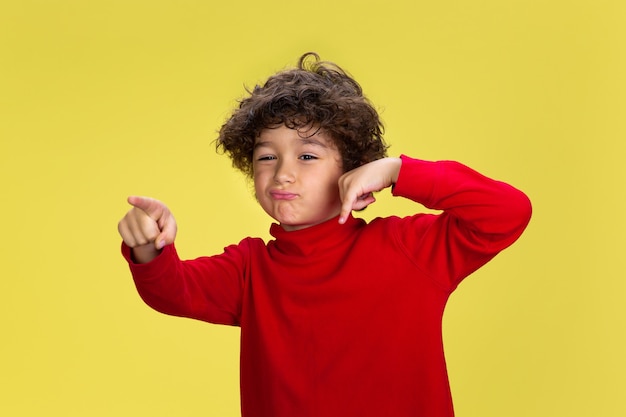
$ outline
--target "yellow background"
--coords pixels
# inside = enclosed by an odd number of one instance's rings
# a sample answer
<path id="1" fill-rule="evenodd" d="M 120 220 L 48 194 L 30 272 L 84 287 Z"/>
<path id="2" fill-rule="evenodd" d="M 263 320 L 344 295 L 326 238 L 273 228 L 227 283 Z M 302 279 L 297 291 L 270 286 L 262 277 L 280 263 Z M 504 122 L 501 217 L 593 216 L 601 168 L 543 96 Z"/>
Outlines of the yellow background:
<path id="1" fill-rule="evenodd" d="M 238 416 L 238 330 L 160 315 L 141 303 L 120 254 L 116 223 L 128 208 L 124 199 L 130 194 L 150 195 L 166 202 L 178 218 L 178 250 L 184 258 L 214 253 L 248 235 L 266 236 L 270 220 L 257 206 L 247 184 L 213 148 L 212 139 L 244 90 L 295 61 L 302 52 L 313 50 L 351 71 L 383 114 L 392 155 L 403 153 L 426 159 L 455 159 L 525 190 L 534 202 L 534 217 L 525 235 L 511 248 L 464 282 L 450 300 L 444 323 L 447 357 L 458 417 L 626 416 L 626 290 L 624 267 L 626 195 L 626 78 L 626 3 L 620 0 L 554 1 L 366 1 L 320 0 L 314 2 L 264 1 L 3 0 L 0 4 L 0 221 L 0 416 Z M 363 217 L 409 213 L 420 208 L 383 193 Z"/>

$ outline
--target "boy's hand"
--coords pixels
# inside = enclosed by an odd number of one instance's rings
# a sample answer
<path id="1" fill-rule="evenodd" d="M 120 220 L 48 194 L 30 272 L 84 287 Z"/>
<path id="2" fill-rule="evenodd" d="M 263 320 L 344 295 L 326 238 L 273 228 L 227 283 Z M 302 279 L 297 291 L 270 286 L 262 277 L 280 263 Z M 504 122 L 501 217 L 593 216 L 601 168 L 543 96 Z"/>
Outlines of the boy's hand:
<path id="1" fill-rule="evenodd" d="M 351 211 L 363 209 L 375 201 L 373 193 L 381 190 L 390 186 L 397 181 L 401 165 L 401 158 L 383 158 L 366 164 L 344 174 L 339 179 L 339 188 L 342 205 L 339 219 L 339 223 L 345 223 Z"/>
<path id="2" fill-rule="evenodd" d="M 159 251 L 166 245 L 174 242 L 177 231 L 177 226 L 174 217 L 166 206 L 161 202 L 152 198 L 131 196 L 127 202 L 133 206 L 118 224 L 118 230 L 126 245 L 133 249 L 133 256 L 138 263 L 144 263 L 148 262 L 158 255 Z"/>

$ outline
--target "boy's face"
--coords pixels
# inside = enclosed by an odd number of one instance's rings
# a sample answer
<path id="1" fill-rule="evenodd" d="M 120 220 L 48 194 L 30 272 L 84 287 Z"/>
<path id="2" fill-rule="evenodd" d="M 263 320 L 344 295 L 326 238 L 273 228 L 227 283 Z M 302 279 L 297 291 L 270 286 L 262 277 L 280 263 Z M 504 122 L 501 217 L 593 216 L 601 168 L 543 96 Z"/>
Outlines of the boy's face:
<path id="1" fill-rule="evenodd" d="M 256 140 L 253 156 L 254 181 L 256 196 L 262 208 L 286 230 L 291 231 L 315 225 L 335 217 L 340 213 L 341 205 L 338 186 L 338 179 L 343 173 L 340 153 L 329 138 L 322 131 L 310 136 L 316 129 L 299 132 L 282 125 L 278 128 L 264 129 Z"/>

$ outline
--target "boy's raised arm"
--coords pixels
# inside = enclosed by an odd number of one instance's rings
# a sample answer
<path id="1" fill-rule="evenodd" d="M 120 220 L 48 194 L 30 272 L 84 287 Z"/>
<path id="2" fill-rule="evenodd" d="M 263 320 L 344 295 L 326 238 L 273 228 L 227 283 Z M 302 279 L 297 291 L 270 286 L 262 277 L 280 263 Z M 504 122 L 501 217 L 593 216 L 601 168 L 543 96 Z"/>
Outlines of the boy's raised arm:
<path id="1" fill-rule="evenodd" d="M 460 163 L 452 161 L 425 161 L 402 156 L 402 168 L 392 194 L 410 199 L 428 208 L 442 211 L 436 214 L 408 216 L 400 220 L 396 236 L 424 270 L 430 271 L 432 276 L 444 278 L 446 285 L 456 286 L 460 281 L 517 240 L 527 226 L 532 214 L 532 207 L 529 199 L 523 192 L 506 183 L 488 177 Z"/>
<path id="2" fill-rule="evenodd" d="M 153 198 L 132 196 L 128 198 L 128 203 L 133 206 L 126 214 L 118 224 L 118 230 L 125 244 L 131 248 L 133 260 L 138 263 L 147 263 L 154 259 L 160 252 L 163 247 L 174 242 L 177 231 L 177 227 L 176 222 L 172 214 L 165 204 Z"/>

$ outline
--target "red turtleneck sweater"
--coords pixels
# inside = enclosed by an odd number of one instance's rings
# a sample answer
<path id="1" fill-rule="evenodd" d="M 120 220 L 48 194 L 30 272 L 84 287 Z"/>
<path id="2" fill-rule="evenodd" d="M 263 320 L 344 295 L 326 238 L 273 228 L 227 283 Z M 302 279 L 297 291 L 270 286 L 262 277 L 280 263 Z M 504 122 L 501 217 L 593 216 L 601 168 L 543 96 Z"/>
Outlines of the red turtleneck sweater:
<path id="1" fill-rule="evenodd" d="M 123 245 L 123 253 L 129 263 L 138 291 L 147 304 L 163 313 L 241 327 L 241 402 L 243 417 L 382 417 L 450 417 L 453 413 L 442 343 L 442 316 L 447 299 L 459 282 L 517 239 L 529 221 L 531 210 L 529 201 L 523 193 L 504 183 L 492 180 L 456 162 L 427 162 L 402 156 L 403 164 L 392 194 L 411 199 L 429 208 L 442 210 L 441 214 L 417 214 L 406 218 L 392 217 L 376 219 L 369 223 L 351 217 L 344 226 L 335 219 L 300 231 L 285 232 L 279 225 L 272 225 L 271 234 L 275 239 L 266 244 L 259 238 L 247 238 L 215 256 L 181 262 L 173 246 L 166 247 L 158 257 L 148 264 L 132 264 L 129 248 Z"/>

